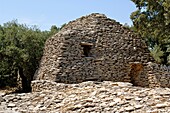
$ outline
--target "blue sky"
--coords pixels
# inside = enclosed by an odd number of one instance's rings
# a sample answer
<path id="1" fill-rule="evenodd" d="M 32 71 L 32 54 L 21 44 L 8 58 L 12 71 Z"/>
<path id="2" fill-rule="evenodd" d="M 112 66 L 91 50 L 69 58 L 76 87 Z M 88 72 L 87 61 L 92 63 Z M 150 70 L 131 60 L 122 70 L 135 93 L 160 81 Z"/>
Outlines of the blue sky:
<path id="1" fill-rule="evenodd" d="M 102 13 L 111 18 L 123 24 L 127 22 L 130 26 L 132 23 L 129 17 L 131 13 L 132 12 L 136 10 L 135 6 L 131 0 L 1 0 L 0 7 L 0 24 L 16 19 L 17 19 L 19 23 L 24 23 L 28 25 L 36 25 L 42 30 L 49 30 L 52 25 L 56 25 L 59 27 L 63 24 L 80 17 L 92 13 Z"/>

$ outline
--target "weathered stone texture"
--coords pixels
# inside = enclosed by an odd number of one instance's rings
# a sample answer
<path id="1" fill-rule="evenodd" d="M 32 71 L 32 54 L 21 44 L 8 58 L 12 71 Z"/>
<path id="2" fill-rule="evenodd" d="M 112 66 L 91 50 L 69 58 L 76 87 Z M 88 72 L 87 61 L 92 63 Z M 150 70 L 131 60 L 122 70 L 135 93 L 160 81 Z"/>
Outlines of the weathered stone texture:
<path id="1" fill-rule="evenodd" d="M 130 63 L 133 64 L 133 62 L 138 62 L 143 65 L 152 60 L 146 46 L 143 41 L 129 30 L 114 20 L 108 18 L 104 15 L 100 14 L 93 14 L 83 17 L 69 23 L 58 33 L 52 37 L 47 40 L 45 48 L 44 53 L 37 76 L 37 79 L 50 80 L 58 82 L 69 83 L 77 83 L 90 80 L 94 80 L 101 81 L 105 80 L 130 82 L 132 77 L 131 68 Z M 145 69 L 143 68 L 137 72 L 132 74 L 145 74 L 141 72 Z"/>
<path id="2" fill-rule="evenodd" d="M 93 113 L 91 112 L 98 113 L 170 113 L 170 88 L 149 88 L 135 87 L 130 83 L 105 81 L 101 82 L 91 81 L 84 82 L 77 84 L 68 84 L 52 82 L 48 81 L 38 80 L 36 85 L 38 85 L 39 91 L 30 93 L 15 94 L 11 94 L 5 95 L 0 93 L 0 99 L 1 97 L 0 106 L 0 113 Z M 49 86 L 55 86 L 51 88 Z"/>
<path id="3" fill-rule="evenodd" d="M 170 87 L 170 66 L 167 66 L 154 63 L 149 62 L 147 67 L 148 67 L 147 75 L 149 82 L 149 87 Z"/>

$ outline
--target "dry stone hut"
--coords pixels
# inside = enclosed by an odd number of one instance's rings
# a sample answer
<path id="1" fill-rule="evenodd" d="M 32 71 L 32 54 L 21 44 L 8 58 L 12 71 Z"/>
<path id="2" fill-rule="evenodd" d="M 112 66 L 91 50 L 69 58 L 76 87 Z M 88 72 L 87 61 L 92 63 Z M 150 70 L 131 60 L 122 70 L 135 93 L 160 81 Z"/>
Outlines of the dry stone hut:
<path id="1" fill-rule="evenodd" d="M 146 46 L 143 41 L 117 22 L 108 18 L 102 14 L 90 14 L 92 15 L 85 16 L 78 19 L 69 23 L 58 33 L 52 37 L 48 39 L 46 43 L 44 52 L 38 73 L 37 79 L 50 80 L 58 82 L 71 83 L 77 83 L 90 80 L 94 80 L 101 81 L 105 80 L 118 81 L 122 81 L 135 82 L 139 75 L 141 80 L 137 80 L 138 84 L 141 84 L 138 82 L 143 82 L 142 79 L 143 77 L 145 81 L 145 75 L 144 66 L 152 59 Z"/>
<path id="2" fill-rule="evenodd" d="M 39 71 L 38 69 L 36 80 L 48 80 L 57 82 L 70 83 L 79 83 L 85 81 L 93 80 L 98 81 L 103 81 L 107 80 L 114 81 L 130 82 L 135 85 L 142 86 L 149 86 L 150 82 L 148 75 L 150 71 L 148 67 L 148 62 L 153 61 L 153 60 L 145 44 L 142 39 L 133 34 L 132 32 L 114 20 L 108 18 L 104 15 L 95 13 L 80 18 L 70 22 L 62 28 L 62 30 L 47 40 L 45 45 L 44 54 L 41 61 Z M 155 82 L 150 81 L 153 85 Z"/>

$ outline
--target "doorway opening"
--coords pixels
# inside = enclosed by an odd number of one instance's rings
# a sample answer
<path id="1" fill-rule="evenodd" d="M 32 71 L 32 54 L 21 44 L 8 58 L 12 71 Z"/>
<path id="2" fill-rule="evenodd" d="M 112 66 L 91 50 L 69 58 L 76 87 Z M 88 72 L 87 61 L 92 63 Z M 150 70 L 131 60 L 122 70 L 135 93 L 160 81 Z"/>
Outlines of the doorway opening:
<path id="1" fill-rule="evenodd" d="M 135 86 L 140 86 L 139 82 L 140 84 L 140 77 L 139 79 L 142 69 L 143 71 L 143 65 L 139 63 L 134 63 L 130 65 L 131 69 L 130 74 L 129 74 L 131 78 L 131 83 Z"/>

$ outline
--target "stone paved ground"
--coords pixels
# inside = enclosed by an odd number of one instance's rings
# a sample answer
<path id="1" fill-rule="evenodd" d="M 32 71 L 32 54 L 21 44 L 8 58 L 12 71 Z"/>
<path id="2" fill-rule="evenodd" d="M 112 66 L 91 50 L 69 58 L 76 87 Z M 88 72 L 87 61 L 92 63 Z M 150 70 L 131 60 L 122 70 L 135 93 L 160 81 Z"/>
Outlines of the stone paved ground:
<path id="1" fill-rule="evenodd" d="M 131 83 L 115 82 L 106 81 L 102 82 L 93 82 L 85 82 L 78 84 L 70 84 L 68 88 L 66 87 L 57 91 L 53 90 L 46 90 L 39 92 L 26 93 L 14 94 L 10 94 L 6 95 L 0 92 L 0 113 L 38 113 L 36 112 L 43 113 L 48 113 L 46 112 L 53 113 L 66 113 L 64 112 L 73 113 L 89 113 L 87 112 L 94 113 L 100 112 L 107 113 L 130 113 L 128 112 L 135 113 L 166 113 L 170 112 L 170 88 L 157 88 L 153 89 L 149 88 L 133 87 Z M 67 84 L 60 84 L 62 87 Z"/>

